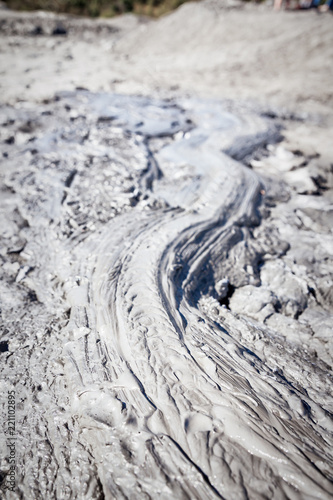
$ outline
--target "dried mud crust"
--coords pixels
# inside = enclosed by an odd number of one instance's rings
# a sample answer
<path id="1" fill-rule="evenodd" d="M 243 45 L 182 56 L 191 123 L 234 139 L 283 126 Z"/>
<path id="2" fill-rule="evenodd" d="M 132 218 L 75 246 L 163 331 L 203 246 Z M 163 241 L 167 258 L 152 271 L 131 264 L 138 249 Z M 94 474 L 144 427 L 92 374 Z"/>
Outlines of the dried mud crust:
<path id="1" fill-rule="evenodd" d="M 332 354 L 331 327 L 333 302 L 332 289 L 333 277 L 332 256 L 333 190 L 333 165 L 325 147 L 316 149 L 313 145 L 295 142 L 294 126 L 289 123 L 289 128 L 279 143 L 258 150 L 246 160 L 247 164 L 262 176 L 263 183 L 260 225 L 246 230 L 251 235 L 248 239 L 240 237 L 233 249 L 223 261 L 225 276 L 217 289 L 218 301 L 232 312 L 265 324 L 282 335 L 286 340 L 307 350 L 312 355 L 327 363 L 328 369 L 332 370 Z"/>
<path id="2" fill-rule="evenodd" d="M 281 125 L 230 104 L 187 99 L 165 101 L 78 91 L 60 94 L 54 99 L 31 108 L 23 103 L 1 108 L 1 268 L 3 381 L 7 387 L 15 388 L 18 399 L 18 434 L 23 445 L 18 451 L 18 497 L 51 498 L 136 498 L 140 495 L 163 498 L 297 498 L 310 492 L 325 499 L 331 495 L 332 431 L 332 350 L 331 330 L 332 234 L 329 222 L 332 190 L 331 165 L 320 152 L 296 148 L 290 129 L 281 143 Z M 0 464 L 5 475 L 9 468 L 5 460 Z M 290 182 L 289 174 L 303 172 Z"/>

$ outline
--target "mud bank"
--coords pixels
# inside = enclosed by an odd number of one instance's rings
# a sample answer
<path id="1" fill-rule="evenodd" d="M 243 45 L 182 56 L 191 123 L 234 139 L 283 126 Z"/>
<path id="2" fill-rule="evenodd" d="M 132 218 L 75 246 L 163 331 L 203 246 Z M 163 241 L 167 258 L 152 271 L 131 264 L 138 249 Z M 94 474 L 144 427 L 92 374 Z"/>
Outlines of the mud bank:
<path id="1" fill-rule="evenodd" d="M 1 216 L 1 265 L 3 391 L 16 390 L 17 492 L 6 492 L 7 498 L 129 498 L 326 499 L 332 496 L 332 260 L 332 166 L 310 146 L 300 152 L 290 131 L 289 143 L 281 141 L 281 122 L 235 104 L 190 98 L 164 100 L 78 91 L 58 94 L 56 98 L 31 107 L 25 103 L 1 107 Z M 3 439 L 1 468 L 3 476 L 10 471 Z"/>
<path id="2" fill-rule="evenodd" d="M 251 99 L 266 105 L 283 107 L 297 114 L 308 113 L 332 114 L 333 104 L 332 83 L 333 35 L 331 14 L 320 15 L 314 11 L 304 12 L 273 12 L 270 6 L 248 4 L 234 0 L 209 0 L 204 2 L 187 3 L 171 14 L 155 20 L 128 15 L 109 20 L 90 20 L 44 13 L 17 13 L 0 9 L 0 90 L 3 102 L 14 102 L 18 99 L 39 100 L 52 97 L 55 92 L 84 87 L 92 91 L 107 91 L 130 94 L 172 96 L 187 93 L 201 97 L 230 98 L 238 101 Z"/>

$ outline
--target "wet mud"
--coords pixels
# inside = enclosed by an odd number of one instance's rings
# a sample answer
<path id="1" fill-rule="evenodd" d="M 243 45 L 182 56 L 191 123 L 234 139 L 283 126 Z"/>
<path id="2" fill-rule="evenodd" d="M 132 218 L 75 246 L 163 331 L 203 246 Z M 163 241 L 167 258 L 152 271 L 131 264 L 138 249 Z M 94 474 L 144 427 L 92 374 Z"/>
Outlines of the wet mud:
<path id="1" fill-rule="evenodd" d="M 31 107 L 26 103 L 1 107 L 1 298 L 2 326 L 0 350 L 3 392 L 15 389 L 17 410 L 17 489 L 5 492 L 6 498 L 113 499 L 159 498 L 164 499 L 329 499 L 332 494 L 332 287 L 332 165 L 320 163 L 312 152 L 285 150 L 281 144 L 283 129 L 280 121 L 226 102 L 184 98 L 164 100 L 83 91 L 60 93 L 53 99 Z M 3 482 L 10 469 L 6 458 L 1 463 Z"/>

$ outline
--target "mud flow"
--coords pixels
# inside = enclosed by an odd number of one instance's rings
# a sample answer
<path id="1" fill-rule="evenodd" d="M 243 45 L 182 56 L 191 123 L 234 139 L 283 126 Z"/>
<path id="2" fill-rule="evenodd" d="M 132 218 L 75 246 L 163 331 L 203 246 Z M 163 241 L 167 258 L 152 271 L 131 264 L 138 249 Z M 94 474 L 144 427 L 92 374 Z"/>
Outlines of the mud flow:
<path id="1" fill-rule="evenodd" d="M 230 103 L 186 98 L 164 100 L 80 91 L 64 93 L 32 108 L 23 103 L 1 107 L 1 284 L 2 330 L 0 348 L 3 395 L 16 391 L 16 490 L 4 492 L 6 498 L 47 499 L 256 499 L 329 499 L 332 494 L 332 345 L 331 341 L 333 252 L 330 171 L 314 173 L 310 158 L 296 152 L 287 154 L 280 149 L 281 127 L 275 116 L 265 117 Z M 5 486 L 11 468 L 7 458 L 1 460 L 1 477 Z M 8 455 L 5 440 L 1 441 L 1 457 Z"/>

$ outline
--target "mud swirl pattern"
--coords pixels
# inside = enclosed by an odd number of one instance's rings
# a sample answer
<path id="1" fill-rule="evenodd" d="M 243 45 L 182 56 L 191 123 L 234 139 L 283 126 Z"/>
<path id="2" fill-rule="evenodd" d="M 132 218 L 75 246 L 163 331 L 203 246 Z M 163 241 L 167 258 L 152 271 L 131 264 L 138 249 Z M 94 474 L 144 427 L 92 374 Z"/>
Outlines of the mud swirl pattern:
<path id="1" fill-rule="evenodd" d="M 292 220 L 288 214 L 288 188 L 278 181 L 257 175 L 247 164 L 251 156 L 279 138 L 279 127 L 272 121 L 222 103 L 183 99 L 176 102 L 80 92 L 60 94 L 37 110 L 3 107 L 3 124 L 9 134 L 1 146 L 8 167 L 2 171 L 5 223 L 2 238 L 7 261 L 3 269 L 4 318 L 10 351 L 4 373 L 21 398 L 18 429 L 21 434 L 20 467 L 17 495 L 7 498 L 154 499 L 326 499 L 332 496 L 332 377 L 326 359 L 312 348 L 311 340 L 316 335 L 309 311 L 316 310 L 321 318 L 316 324 L 319 330 L 331 319 L 326 303 L 313 279 L 287 263 L 294 242 L 284 240 L 276 215 L 282 204 L 286 207 L 280 218 L 293 231 Z"/>

